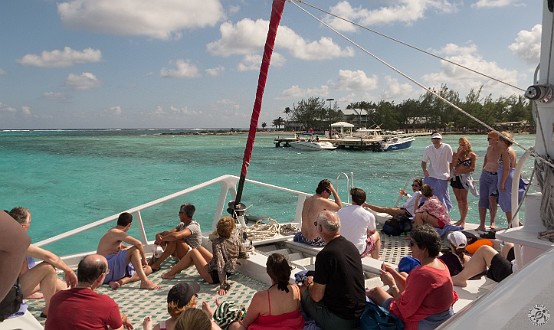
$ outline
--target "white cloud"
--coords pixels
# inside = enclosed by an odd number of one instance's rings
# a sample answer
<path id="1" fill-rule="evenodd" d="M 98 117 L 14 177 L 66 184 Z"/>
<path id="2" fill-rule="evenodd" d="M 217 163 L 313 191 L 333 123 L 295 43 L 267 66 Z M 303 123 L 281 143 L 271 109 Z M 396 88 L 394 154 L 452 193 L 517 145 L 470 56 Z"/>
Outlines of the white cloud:
<path id="1" fill-rule="evenodd" d="M 8 73 L 4 70 L 0 68 L 0 76 L 3 75 L 7 74 Z"/>
<path id="2" fill-rule="evenodd" d="M 8 105 L 1 102 L 0 103 L 0 113 L 13 113 L 17 112 L 17 109 L 13 107 Z"/>
<path id="3" fill-rule="evenodd" d="M 479 8 L 487 8 L 504 7 L 513 4 L 514 4 L 519 0 L 479 0 L 474 4 L 473 3 L 472 7 Z"/>
<path id="4" fill-rule="evenodd" d="M 104 111 L 106 114 L 114 116 L 121 116 L 123 112 L 123 110 L 121 106 L 112 106 Z"/>
<path id="5" fill-rule="evenodd" d="M 31 108 L 28 106 L 22 106 L 21 110 L 22 114 L 26 116 L 30 116 L 32 115 Z"/>
<path id="6" fill-rule="evenodd" d="M 219 0 L 188 0 L 184 1 L 170 0 L 144 1 L 140 0 L 73 0 L 58 4 L 58 12 L 64 25 L 73 28 L 117 35 L 142 36 L 159 39 L 179 38 L 183 29 L 201 28 L 215 25 L 219 21 L 224 18 L 223 8 Z"/>
<path id="7" fill-rule="evenodd" d="M 244 56 L 243 60 L 239 63 L 237 67 L 238 71 L 256 71 L 260 69 L 262 57 L 261 55 L 253 54 L 248 54 Z M 283 56 L 276 52 L 273 52 L 271 59 L 271 66 L 278 67 L 283 66 L 286 60 Z"/>
<path id="8" fill-rule="evenodd" d="M 100 79 L 99 81 L 94 74 L 88 72 L 84 72 L 80 75 L 74 74 L 73 73 L 69 74 L 66 80 L 65 84 L 70 87 L 77 90 L 86 90 L 95 88 L 101 85 Z"/>
<path id="9" fill-rule="evenodd" d="M 400 83 L 397 79 L 390 76 L 385 76 L 384 81 L 385 79 L 385 88 L 382 93 L 382 97 L 386 100 L 404 100 L 408 99 L 410 95 L 415 91 L 411 83 Z"/>
<path id="10" fill-rule="evenodd" d="M 205 70 L 206 75 L 214 77 L 216 76 L 220 76 L 225 70 L 226 69 L 222 66 L 216 66 L 218 67 L 209 68 Z"/>
<path id="11" fill-rule="evenodd" d="M 43 51 L 40 55 L 28 54 L 17 60 L 18 63 L 22 65 L 48 68 L 53 67 L 68 67 L 80 63 L 92 63 L 100 61 L 102 57 L 101 51 L 96 49 L 87 48 L 82 51 L 78 51 L 74 50 L 69 47 L 64 47 L 64 50 Z"/>
<path id="12" fill-rule="evenodd" d="M 523 59 L 528 63 L 533 64 L 538 64 L 540 56 L 541 40 L 542 27 L 540 24 L 536 24 L 530 31 L 523 30 L 519 32 L 514 42 L 509 45 L 509 49 L 517 56 Z"/>
<path id="13" fill-rule="evenodd" d="M 336 15 L 364 26 L 386 24 L 391 24 L 399 22 L 410 24 L 424 18 L 426 12 L 432 10 L 444 13 L 451 13 L 457 10 L 456 5 L 447 0 L 398 0 L 395 5 L 387 6 L 372 10 L 359 7 L 353 8 L 348 1 L 342 1 L 330 8 L 330 12 Z M 351 24 L 344 21 L 344 20 L 329 16 L 324 20 L 339 31 L 352 31 L 356 28 Z"/>
<path id="14" fill-rule="evenodd" d="M 67 99 L 67 98 L 63 93 L 57 92 L 44 92 L 42 96 L 46 99 L 58 101 Z"/>
<path id="15" fill-rule="evenodd" d="M 160 71 L 160 76 L 164 77 L 177 78 L 192 78 L 200 76 L 199 69 L 193 64 L 188 60 L 177 60 L 175 63 L 175 68 L 171 69 L 162 68 Z"/>
<path id="16" fill-rule="evenodd" d="M 220 27 L 221 39 L 207 44 L 207 49 L 211 54 L 219 56 L 246 55 L 259 52 L 265 42 L 269 21 L 260 19 L 255 21 L 247 18 L 240 21 L 235 25 L 230 22 L 223 23 Z M 306 41 L 291 29 L 285 26 L 280 25 L 275 44 L 275 50 L 286 49 L 290 54 L 296 58 L 306 60 L 321 60 L 342 57 L 350 57 L 354 55 L 353 49 L 349 47 L 343 49 L 333 42 L 331 38 L 323 37 L 317 41 Z"/>
<path id="17" fill-rule="evenodd" d="M 185 106 L 184 107 L 170 106 L 166 108 L 162 106 L 158 105 L 154 110 L 155 111 L 150 112 L 149 115 L 158 116 L 170 116 L 174 118 L 175 117 L 182 117 L 186 115 L 189 116 L 200 116 L 202 115 L 202 111 L 192 110 Z"/>
<path id="18" fill-rule="evenodd" d="M 315 88 L 302 88 L 297 85 L 290 86 L 290 88 L 283 90 L 281 94 L 278 99 L 289 100 L 298 100 L 304 98 L 318 96 L 325 96 L 329 95 L 329 86 L 325 85 Z"/>
<path id="19" fill-rule="evenodd" d="M 488 86 L 487 90 L 496 96 L 506 96 L 514 94 L 515 90 L 497 82 L 464 69 L 449 63 L 441 61 L 441 71 L 434 73 L 424 75 L 423 79 L 430 87 L 438 87 L 445 83 L 451 90 L 457 90 L 461 95 L 465 95 L 471 88 L 475 89 L 484 85 Z M 480 56 L 475 45 L 470 45 L 465 47 L 461 47 L 455 44 L 447 44 L 440 52 L 447 59 L 477 71 L 485 73 L 490 76 L 515 86 L 517 82 L 517 71 L 505 69 L 498 66 L 497 62 L 487 61 Z"/>
<path id="20" fill-rule="evenodd" d="M 337 81 L 335 85 L 336 89 L 342 90 L 355 91 L 367 91 L 377 89 L 378 79 L 376 75 L 368 77 L 364 71 L 360 70 L 353 71 L 351 70 L 339 70 Z"/>

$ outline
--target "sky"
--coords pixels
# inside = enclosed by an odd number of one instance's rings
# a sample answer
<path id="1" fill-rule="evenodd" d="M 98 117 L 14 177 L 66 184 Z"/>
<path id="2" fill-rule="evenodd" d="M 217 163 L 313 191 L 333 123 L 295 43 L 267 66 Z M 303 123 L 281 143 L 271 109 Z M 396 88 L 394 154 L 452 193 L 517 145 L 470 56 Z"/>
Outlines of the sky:
<path id="1" fill-rule="evenodd" d="M 0 2 L 0 129 L 177 128 L 249 128 L 261 61 L 272 4 L 271 0 L 56 0 L 7 0 Z M 344 110 L 351 102 L 384 100 L 399 103 L 408 99 L 417 99 L 426 91 L 376 59 L 374 55 L 424 86 L 435 88 L 445 85 L 465 97 L 470 90 L 483 87 L 482 94 L 497 97 L 523 94 L 520 90 L 500 84 L 369 32 L 374 30 L 524 89 L 530 85 L 539 60 L 542 8 L 543 1 L 533 0 L 312 0 L 302 3 L 287 1 L 279 29 L 270 68 L 258 127 L 265 121 L 269 129 L 274 119 L 286 116 L 283 110 L 311 97 L 330 99 L 333 107 Z M 358 24 L 354 25 L 324 13 L 329 12 Z"/>

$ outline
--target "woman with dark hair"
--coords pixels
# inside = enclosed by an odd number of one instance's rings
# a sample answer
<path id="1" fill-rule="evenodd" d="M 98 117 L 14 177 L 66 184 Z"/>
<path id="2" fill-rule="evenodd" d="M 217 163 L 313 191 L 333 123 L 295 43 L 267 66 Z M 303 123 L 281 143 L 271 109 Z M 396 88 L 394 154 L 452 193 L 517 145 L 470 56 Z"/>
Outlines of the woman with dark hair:
<path id="1" fill-rule="evenodd" d="M 366 292 L 367 296 L 375 303 L 388 310 L 403 321 L 406 330 L 417 329 L 433 329 L 453 315 L 452 305 L 457 301 L 458 297 L 453 288 L 453 284 L 447 266 L 437 258 L 441 248 L 441 240 L 434 228 L 429 225 L 423 225 L 413 229 L 410 235 L 410 245 L 412 256 L 420 261 L 421 265 L 413 269 L 407 278 L 390 266 L 383 264 L 381 272 L 381 281 L 390 288 L 388 292 L 379 286 Z"/>
<path id="2" fill-rule="evenodd" d="M 403 216 L 411 218 L 415 215 L 415 211 L 418 205 L 417 204 L 419 199 L 421 195 L 421 189 L 423 185 L 422 179 L 418 178 L 413 180 L 411 187 L 413 192 L 412 196 L 403 189 L 400 189 L 400 195 L 408 198 L 406 201 L 401 207 L 382 207 L 367 203 L 362 204 L 363 208 L 368 208 L 375 212 L 382 213 L 386 213 L 394 217 L 399 216 Z"/>
<path id="3" fill-rule="evenodd" d="M 148 315 L 143 321 L 143 330 L 174 330 L 178 319 L 183 312 L 188 309 L 195 309 L 197 304 L 197 294 L 200 289 L 199 285 L 195 283 L 187 283 L 183 282 L 174 286 L 169 290 L 167 298 L 167 310 L 170 316 L 171 317 L 161 322 L 152 328 L 152 318 Z"/>
<path id="4" fill-rule="evenodd" d="M 449 272 L 451 276 L 455 276 L 463 270 L 465 264 L 470 260 L 470 256 L 465 253 L 467 245 L 467 238 L 462 232 L 458 231 L 451 231 L 447 236 L 448 241 L 450 244 L 450 250 L 442 254 L 439 258 L 442 261 L 448 266 Z"/>
<path id="5" fill-rule="evenodd" d="M 416 211 L 414 221 L 414 225 L 418 226 L 426 223 L 432 225 L 433 227 L 442 229 L 446 225 L 451 224 L 451 219 L 449 215 L 448 210 L 444 204 L 435 196 L 434 197 L 432 188 L 428 185 L 424 184 L 422 188 L 422 195 L 425 199 L 424 203 Z"/>
<path id="6" fill-rule="evenodd" d="M 271 279 L 272 283 L 269 289 L 255 293 L 249 306 L 246 315 L 242 321 L 232 323 L 229 327 L 230 330 L 239 329 L 257 330 L 258 329 L 303 329 L 304 325 L 304 320 L 300 312 L 300 292 L 297 284 L 290 284 L 289 281 L 292 269 L 285 258 L 282 254 L 274 253 L 268 257 L 266 265 L 267 272 Z"/>

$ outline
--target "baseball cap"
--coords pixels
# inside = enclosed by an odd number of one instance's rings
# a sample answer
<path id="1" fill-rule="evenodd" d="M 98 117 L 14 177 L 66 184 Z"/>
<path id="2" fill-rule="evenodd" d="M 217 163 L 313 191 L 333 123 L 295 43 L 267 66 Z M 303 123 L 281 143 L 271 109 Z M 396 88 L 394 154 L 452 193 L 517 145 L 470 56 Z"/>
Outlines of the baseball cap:
<path id="1" fill-rule="evenodd" d="M 434 133 L 433 133 L 431 138 L 434 139 L 442 139 L 442 135 L 440 133 L 436 132 Z"/>
<path id="2" fill-rule="evenodd" d="M 168 303 L 172 302 L 177 304 L 178 307 L 182 307 L 189 303 L 193 296 L 199 292 L 200 288 L 197 283 L 187 283 L 183 282 L 176 285 L 172 287 L 168 293 L 167 301 Z"/>
<path id="3" fill-rule="evenodd" d="M 450 243 L 457 248 L 465 248 L 467 245 L 467 239 L 465 235 L 461 232 L 459 231 L 455 231 L 450 233 L 449 233 L 447 237 Z"/>

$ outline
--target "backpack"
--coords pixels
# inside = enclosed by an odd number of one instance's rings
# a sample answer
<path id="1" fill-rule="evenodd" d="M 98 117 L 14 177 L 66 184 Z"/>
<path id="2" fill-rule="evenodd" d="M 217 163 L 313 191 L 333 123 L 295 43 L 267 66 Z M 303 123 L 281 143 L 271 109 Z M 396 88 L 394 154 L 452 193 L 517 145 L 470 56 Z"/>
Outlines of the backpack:
<path id="1" fill-rule="evenodd" d="M 365 304 L 365 308 L 360 318 L 360 328 L 363 330 L 386 330 L 403 329 L 404 325 L 401 320 L 382 307 L 377 305 L 373 302 L 369 302 Z"/>
<path id="2" fill-rule="evenodd" d="M 383 233 L 389 236 L 399 236 L 404 233 L 410 232 L 412 229 L 412 224 L 410 219 L 404 216 L 400 216 L 398 217 L 394 217 L 388 220 L 383 224 L 383 228 L 381 230 Z"/>
<path id="3" fill-rule="evenodd" d="M 11 315 L 18 312 L 19 308 L 22 303 L 23 299 L 22 291 L 19 285 L 19 278 L 16 283 L 12 287 L 4 299 L 0 303 L 0 323 L 6 319 Z"/>

